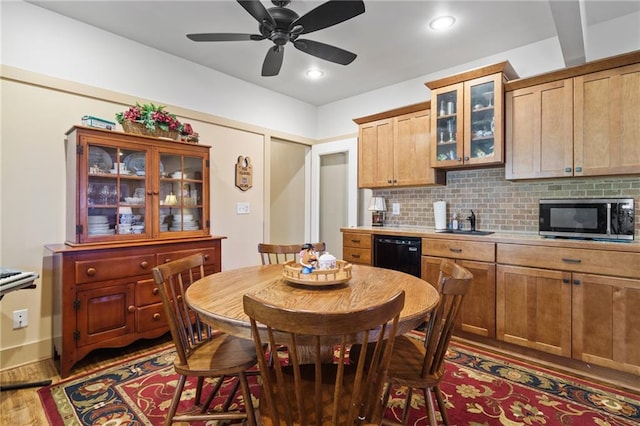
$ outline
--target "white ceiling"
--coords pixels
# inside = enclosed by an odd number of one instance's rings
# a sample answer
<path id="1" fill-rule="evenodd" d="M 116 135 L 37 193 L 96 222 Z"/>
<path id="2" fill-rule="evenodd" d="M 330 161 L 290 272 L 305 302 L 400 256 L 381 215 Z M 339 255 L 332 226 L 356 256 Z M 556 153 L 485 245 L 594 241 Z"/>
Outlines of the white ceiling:
<path id="1" fill-rule="evenodd" d="M 45 0 L 31 3 L 140 43 L 314 105 L 321 105 L 435 72 L 552 37 L 559 37 L 566 65 L 573 65 L 585 62 L 581 21 L 588 26 L 640 11 L 640 1 L 578 0 L 489 1 L 485 0 L 456 1 L 401 1 L 365 0 L 365 13 L 343 23 L 303 36 L 348 50 L 359 55 L 354 62 L 346 66 L 330 63 L 299 51 L 290 44 L 285 45 L 284 63 L 279 75 L 274 77 L 261 77 L 262 61 L 272 41 L 194 42 L 186 38 L 186 33 L 226 32 L 259 34 L 257 21 L 234 0 L 201 1 L 175 0 L 149 1 L 102 1 L 98 0 L 72 1 Z M 441 14 L 453 14 L 458 21 L 452 29 L 438 33 L 428 29 L 429 20 Z M 324 1 L 293 0 L 289 7 L 301 16 Z M 326 73 L 321 81 L 310 81 L 303 76 L 309 67 L 321 68 Z M 268 8 L 273 6 L 272 1 L 262 0 L 263 5 Z"/>

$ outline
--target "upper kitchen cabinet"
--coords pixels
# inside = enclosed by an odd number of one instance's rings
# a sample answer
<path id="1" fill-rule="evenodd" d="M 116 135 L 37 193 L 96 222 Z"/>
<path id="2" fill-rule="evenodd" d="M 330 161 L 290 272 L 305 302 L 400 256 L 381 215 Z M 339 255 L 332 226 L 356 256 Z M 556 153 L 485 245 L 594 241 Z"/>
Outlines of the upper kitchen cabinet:
<path id="1" fill-rule="evenodd" d="M 505 175 L 507 179 L 522 179 L 585 176 L 602 176 L 640 173 L 640 59 L 640 51 L 538 76 L 506 83 L 506 160 Z"/>
<path id="2" fill-rule="evenodd" d="M 503 144 L 503 106 L 504 82 L 518 77 L 508 61 L 426 83 L 431 90 L 432 111 L 431 124 L 432 131 L 431 140 L 431 166 L 438 168 L 455 168 L 484 165 L 499 165 L 504 163 Z"/>
<path id="3" fill-rule="evenodd" d="M 413 105 L 353 120 L 359 125 L 358 158 L 358 188 L 379 188 L 403 186 L 443 185 L 446 178 L 443 172 L 435 170 L 431 167 L 429 158 L 430 154 L 431 135 L 430 128 L 430 104 L 427 102 Z"/>
<path id="4" fill-rule="evenodd" d="M 66 239 L 68 244 L 93 244 L 133 242 L 148 240 L 201 237 L 210 235 L 209 210 L 209 146 L 165 140 L 150 137 L 82 127 L 73 127 L 67 134 L 66 145 L 67 167 L 67 232 Z"/>

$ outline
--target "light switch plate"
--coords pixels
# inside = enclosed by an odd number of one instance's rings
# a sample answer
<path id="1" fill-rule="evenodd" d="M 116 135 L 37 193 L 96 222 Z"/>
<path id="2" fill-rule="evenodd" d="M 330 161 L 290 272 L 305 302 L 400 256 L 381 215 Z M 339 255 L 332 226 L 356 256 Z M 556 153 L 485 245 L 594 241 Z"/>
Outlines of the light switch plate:
<path id="1" fill-rule="evenodd" d="M 400 213 L 400 204 L 398 203 L 392 203 L 392 214 L 397 215 L 401 214 Z"/>
<path id="2" fill-rule="evenodd" d="M 250 207 L 249 203 L 245 202 L 238 202 L 236 206 L 236 210 L 237 214 L 249 214 L 250 212 Z"/>

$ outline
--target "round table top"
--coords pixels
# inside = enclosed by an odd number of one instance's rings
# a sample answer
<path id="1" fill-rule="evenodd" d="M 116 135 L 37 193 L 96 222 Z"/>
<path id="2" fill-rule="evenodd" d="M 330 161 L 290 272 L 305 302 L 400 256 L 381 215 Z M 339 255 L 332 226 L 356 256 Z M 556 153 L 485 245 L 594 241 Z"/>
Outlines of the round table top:
<path id="1" fill-rule="evenodd" d="M 253 294 L 283 308 L 296 309 L 318 312 L 336 312 L 367 308 L 388 299 L 401 290 L 405 290 L 405 304 L 400 316 L 398 334 L 407 332 L 419 325 L 436 305 L 439 300 L 439 295 L 436 289 L 426 281 L 402 272 L 369 266 L 353 264 L 352 269 L 352 278 L 346 283 L 333 286 L 319 287 L 311 287 L 297 284 L 286 281 L 282 274 L 283 264 L 253 266 L 225 271 L 206 276 L 192 284 L 186 291 L 185 298 L 188 305 L 201 315 L 202 320 L 217 329 L 229 334 L 251 339 L 250 321 L 243 309 L 243 296 L 248 293 Z"/>

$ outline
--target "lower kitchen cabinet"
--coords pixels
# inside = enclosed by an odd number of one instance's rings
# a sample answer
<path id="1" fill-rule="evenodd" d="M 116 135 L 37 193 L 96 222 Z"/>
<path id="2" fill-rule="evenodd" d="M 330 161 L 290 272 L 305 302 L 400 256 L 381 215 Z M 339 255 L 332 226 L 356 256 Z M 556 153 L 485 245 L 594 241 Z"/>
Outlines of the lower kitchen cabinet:
<path id="1" fill-rule="evenodd" d="M 343 257 L 345 261 L 352 263 L 368 265 L 372 265 L 372 235 L 369 233 L 343 232 Z"/>
<path id="2" fill-rule="evenodd" d="M 637 267 L 640 262 L 640 253 L 546 247 L 515 244 L 498 244 L 497 257 L 496 299 L 497 307 L 496 317 L 497 339 L 546 352 L 571 358 L 585 362 L 640 375 L 640 313 L 637 307 L 640 302 L 640 282 Z M 604 275 L 606 273 L 622 275 L 627 277 Z"/>
<path id="3" fill-rule="evenodd" d="M 54 358 L 61 377 L 67 377 L 74 365 L 92 351 L 99 348 L 122 347 L 142 338 L 156 338 L 169 331 L 158 289 L 152 277 L 152 270 L 155 266 L 196 253 L 203 253 L 205 260 L 205 275 L 221 271 L 221 237 L 209 237 L 190 240 L 164 241 L 156 243 L 82 246 L 52 245 L 45 247 L 50 254 L 50 273 L 53 297 L 53 334 Z"/>
<path id="4" fill-rule="evenodd" d="M 422 249 L 422 279 L 433 284 L 437 283 L 440 264 L 443 258 L 449 258 L 469 270 L 473 275 L 472 283 L 464 299 L 456 324 L 456 329 L 486 337 L 495 338 L 496 329 L 495 324 L 496 317 L 495 302 L 496 298 L 495 289 L 495 247 L 494 243 L 488 243 L 454 240 L 432 239 L 423 238 Z"/>
<path id="5" fill-rule="evenodd" d="M 496 307 L 497 339 L 507 342 L 567 357 L 571 357 L 571 294 L 570 273 L 522 267 L 498 265 L 496 283 Z"/>

